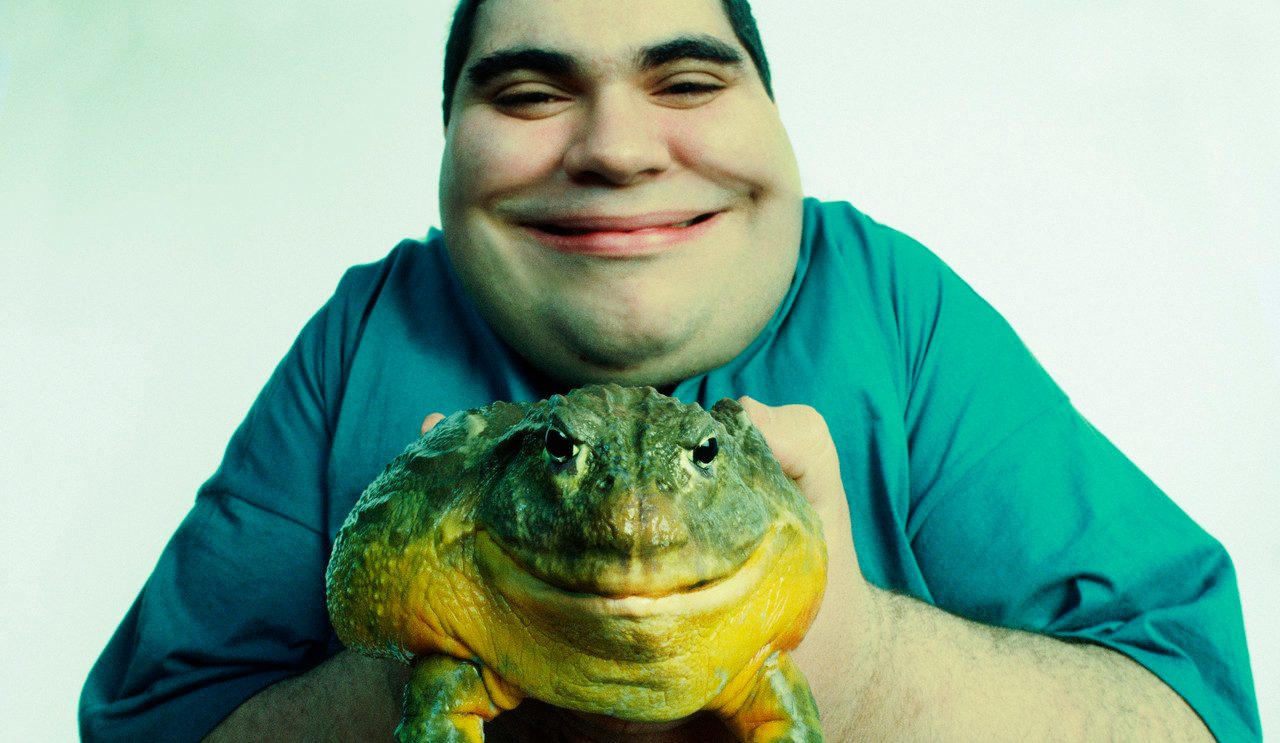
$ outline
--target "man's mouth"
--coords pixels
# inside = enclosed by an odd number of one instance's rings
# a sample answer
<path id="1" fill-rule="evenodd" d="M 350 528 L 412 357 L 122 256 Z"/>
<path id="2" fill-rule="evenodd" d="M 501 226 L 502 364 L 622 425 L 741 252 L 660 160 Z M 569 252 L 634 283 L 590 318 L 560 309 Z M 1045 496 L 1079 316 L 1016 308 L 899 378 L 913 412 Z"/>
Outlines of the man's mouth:
<path id="1" fill-rule="evenodd" d="M 718 223 L 725 211 L 653 212 L 634 216 L 599 216 L 569 215 L 547 219 L 530 220 L 520 225 L 527 233 L 544 246 L 561 253 L 608 258 L 634 258 L 657 255 L 698 237 Z"/>
<path id="2" fill-rule="evenodd" d="M 627 218 L 610 217 L 569 219 L 565 220 L 533 223 L 529 226 L 554 235 L 570 236 L 585 235 L 595 233 L 626 233 L 657 229 L 684 229 L 711 219 L 717 212 L 707 212 L 677 222 L 663 222 L 658 215 Z"/>

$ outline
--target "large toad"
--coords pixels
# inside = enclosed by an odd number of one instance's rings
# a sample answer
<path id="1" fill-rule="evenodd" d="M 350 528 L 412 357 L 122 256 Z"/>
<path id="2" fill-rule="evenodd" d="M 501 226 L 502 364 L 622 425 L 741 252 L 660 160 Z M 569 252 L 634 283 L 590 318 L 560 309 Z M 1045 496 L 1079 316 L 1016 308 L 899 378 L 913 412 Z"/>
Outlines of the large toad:
<path id="1" fill-rule="evenodd" d="M 798 644 L 818 609 L 825 581 L 826 553 L 817 516 L 779 465 L 740 405 L 725 398 L 708 412 L 645 388 L 590 386 L 534 404 L 498 403 L 450 416 L 399 455 L 364 492 L 339 533 L 326 576 L 330 617 L 342 642 L 361 651 L 414 664 L 397 741 L 482 741 L 483 722 L 531 697 L 565 708 L 637 721 L 670 721 L 709 709 L 741 738 L 750 741 L 821 741 L 821 732 L 809 687 L 786 653 Z"/>

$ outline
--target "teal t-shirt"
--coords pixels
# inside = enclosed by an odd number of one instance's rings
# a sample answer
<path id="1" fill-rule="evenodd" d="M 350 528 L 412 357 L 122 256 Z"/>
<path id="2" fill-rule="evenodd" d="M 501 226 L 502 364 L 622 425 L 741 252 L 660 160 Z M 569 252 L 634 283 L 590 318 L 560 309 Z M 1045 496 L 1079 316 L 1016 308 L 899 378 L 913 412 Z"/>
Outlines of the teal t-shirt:
<path id="1" fill-rule="evenodd" d="M 802 247 L 791 288 L 764 332 L 731 363 L 678 384 L 674 396 L 708 407 L 722 397 L 750 396 L 769 404 L 806 403 L 823 413 L 838 446 L 857 556 L 866 579 L 977 621 L 1103 644 L 1131 656 L 1181 693 L 1222 741 L 1257 740 L 1260 733 L 1235 577 L 1228 555 L 1079 414 L 999 315 L 929 251 L 903 234 L 875 222 L 846 204 L 806 200 Z M 424 414 L 481 406 L 496 400 L 530 401 L 562 390 L 506 347 L 486 325 L 458 284 L 437 231 L 423 241 L 404 241 L 380 262 L 351 269 L 279 365 L 230 442 L 220 468 L 203 487 L 142 591 L 90 674 L 81 698 L 81 730 L 84 741 L 198 740 L 241 703 L 275 681 L 306 671 L 340 649 L 325 610 L 324 572 L 334 536 L 364 486 L 415 437 Z"/>

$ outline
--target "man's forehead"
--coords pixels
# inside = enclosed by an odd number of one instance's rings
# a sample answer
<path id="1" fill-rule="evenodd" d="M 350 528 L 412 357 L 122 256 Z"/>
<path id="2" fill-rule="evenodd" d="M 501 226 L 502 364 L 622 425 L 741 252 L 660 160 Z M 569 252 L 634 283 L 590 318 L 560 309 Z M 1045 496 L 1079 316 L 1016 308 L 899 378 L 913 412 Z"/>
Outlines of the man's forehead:
<path id="1" fill-rule="evenodd" d="M 680 37 L 699 36 L 714 37 L 735 48 L 741 47 L 725 14 L 721 0 L 485 0 L 478 12 L 469 57 L 473 58 L 512 48 L 543 48 L 557 50 L 585 60 L 595 59 L 627 62 L 635 59 L 640 50 Z"/>

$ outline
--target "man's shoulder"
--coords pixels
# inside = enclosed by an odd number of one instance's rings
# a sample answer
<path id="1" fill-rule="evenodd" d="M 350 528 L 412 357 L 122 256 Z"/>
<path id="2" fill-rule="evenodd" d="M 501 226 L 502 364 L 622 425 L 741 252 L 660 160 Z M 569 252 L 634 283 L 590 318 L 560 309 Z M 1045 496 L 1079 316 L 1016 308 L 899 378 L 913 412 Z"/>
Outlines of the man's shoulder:
<path id="1" fill-rule="evenodd" d="M 393 349 L 404 334 L 426 322 L 437 332 L 437 325 L 457 325 L 456 297 L 439 233 L 434 230 L 425 237 L 401 240 L 381 259 L 352 266 L 346 269 L 329 299 L 304 330 L 303 336 L 323 338 L 324 353 L 337 353 L 339 358 L 350 361 L 358 348 L 365 348 L 371 343 Z"/>
<path id="2" fill-rule="evenodd" d="M 904 289 L 913 286 L 931 286 L 951 271 L 934 252 L 907 233 L 878 221 L 847 201 L 824 201 L 814 198 L 806 198 L 804 204 L 803 254 L 823 276 L 837 275 L 875 286 Z"/>
<path id="3" fill-rule="evenodd" d="M 438 231 L 433 230 L 424 237 L 403 239 L 382 259 L 352 266 L 345 271 L 335 291 L 335 298 L 346 304 L 363 305 L 376 298 L 385 291 L 399 287 L 409 278 L 420 279 L 419 274 L 438 277 L 443 273 L 439 263 L 443 258 L 443 239 Z"/>

